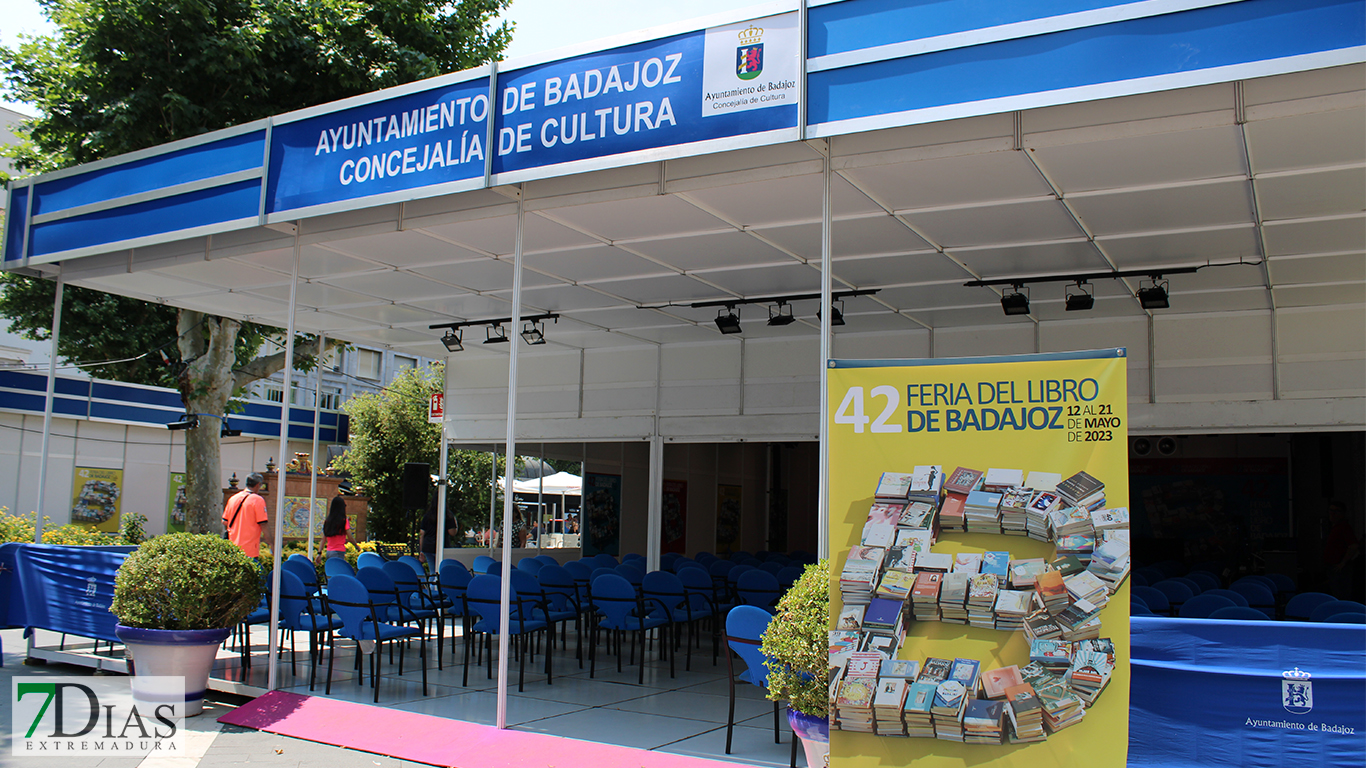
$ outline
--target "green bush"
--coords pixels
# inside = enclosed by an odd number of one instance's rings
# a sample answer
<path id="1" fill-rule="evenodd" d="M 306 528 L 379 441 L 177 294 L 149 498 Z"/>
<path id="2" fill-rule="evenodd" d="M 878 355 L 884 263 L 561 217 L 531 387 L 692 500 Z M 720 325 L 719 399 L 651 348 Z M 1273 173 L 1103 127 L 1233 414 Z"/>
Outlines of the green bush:
<path id="1" fill-rule="evenodd" d="M 134 512 L 124 512 L 121 516 L 121 535 L 125 543 L 132 545 L 139 545 L 146 539 L 145 528 L 148 518 L 144 515 Z"/>
<path id="2" fill-rule="evenodd" d="M 124 626 L 157 629 L 214 629 L 232 627 L 245 618 L 259 603 L 262 593 L 261 573 L 256 562 L 227 540 L 210 534 L 177 533 L 158 537 L 142 545 L 126 559 L 116 574 L 113 602 L 110 609 Z"/>
<path id="3" fill-rule="evenodd" d="M 42 544 L 74 546 L 103 546 L 124 545 L 124 540 L 116 534 L 102 532 L 89 525 L 79 524 L 68 524 L 57 527 L 45 527 L 42 536 Z"/>
<path id="4" fill-rule="evenodd" d="M 35 534 L 35 513 L 29 513 L 26 517 L 10 513 L 7 507 L 0 506 L 0 543 L 16 542 L 27 543 L 33 543 Z"/>
<path id="5" fill-rule="evenodd" d="M 761 650 L 770 658 L 768 698 L 775 701 L 787 701 L 791 708 L 813 717 L 828 718 L 829 620 L 829 561 L 823 560 L 806 568 L 802 576 L 779 601 L 776 615 L 761 637 Z"/>

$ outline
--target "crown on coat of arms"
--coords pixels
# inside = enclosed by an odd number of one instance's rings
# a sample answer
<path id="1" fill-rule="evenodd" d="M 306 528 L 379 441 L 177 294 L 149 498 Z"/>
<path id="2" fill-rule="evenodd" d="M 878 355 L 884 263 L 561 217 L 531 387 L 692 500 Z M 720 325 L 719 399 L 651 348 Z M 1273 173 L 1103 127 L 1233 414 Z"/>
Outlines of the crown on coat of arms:
<path id="1" fill-rule="evenodd" d="M 1297 666 L 1292 670 L 1284 671 L 1282 675 L 1284 679 L 1300 682 L 1311 680 L 1312 675 L 1310 673 L 1300 670 Z"/>
<path id="2" fill-rule="evenodd" d="M 751 45 L 760 43 L 764 30 L 752 25 L 738 33 L 738 38 L 741 45 Z"/>

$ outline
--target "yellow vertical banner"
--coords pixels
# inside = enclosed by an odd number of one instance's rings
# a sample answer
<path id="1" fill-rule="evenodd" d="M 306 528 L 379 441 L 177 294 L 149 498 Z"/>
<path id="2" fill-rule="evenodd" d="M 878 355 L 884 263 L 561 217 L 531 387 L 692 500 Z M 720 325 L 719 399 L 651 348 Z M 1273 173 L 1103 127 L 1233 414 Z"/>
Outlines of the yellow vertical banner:
<path id="1" fill-rule="evenodd" d="M 71 523 L 88 525 L 101 532 L 118 532 L 120 524 L 120 502 L 123 470 L 117 469 L 106 469 L 83 467 L 76 467 L 74 476 L 71 515 Z"/>
<path id="2" fill-rule="evenodd" d="M 1129 565 L 1126 361 L 1123 348 L 1096 351 L 961 359 L 829 361 L 829 477 L 831 577 L 831 765 L 837 768 L 934 767 L 1124 765 L 1127 755 L 1129 680 Z"/>

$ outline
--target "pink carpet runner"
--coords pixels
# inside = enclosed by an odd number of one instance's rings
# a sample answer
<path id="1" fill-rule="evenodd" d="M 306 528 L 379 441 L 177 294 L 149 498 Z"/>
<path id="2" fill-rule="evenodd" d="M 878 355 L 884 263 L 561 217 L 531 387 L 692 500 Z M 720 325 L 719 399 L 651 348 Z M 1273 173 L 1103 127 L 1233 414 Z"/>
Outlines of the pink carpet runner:
<path id="1" fill-rule="evenodd" d="M 733 768 L 737 764 L 515 730 L 500 730 L 494 727 L 369 705 L 279 691 L 269 692 L 219 718 L 219 722 L 416 762 L 458 768 Z"/>

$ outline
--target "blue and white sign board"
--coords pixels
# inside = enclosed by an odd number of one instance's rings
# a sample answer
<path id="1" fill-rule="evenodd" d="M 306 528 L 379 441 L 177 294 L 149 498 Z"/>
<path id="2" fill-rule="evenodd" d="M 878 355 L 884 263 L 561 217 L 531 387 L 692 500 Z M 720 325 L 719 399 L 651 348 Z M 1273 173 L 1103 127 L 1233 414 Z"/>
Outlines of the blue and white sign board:
<path id="1" fill-rule="evenodd" d="M 488 69 L 484 68 L 416 83 L 275 118 L 271 134 L 266 210 L 269 220 L 273 221 L 355 207 L 357 201 L 375 204 L 412 197 L 411 190 L 423 188 L 423 195 L 448 194 L 483 186 L 487 155 L 487 129 L 490 109 Z"/>
<path id="2" fill-rule="evenodd" d="M 500 73 L 492 171 L 494 183 L 503 183 L 795 139 L 797 135 L 801 48 L 798 13 L 789 13 L 712 28 Z"/>

